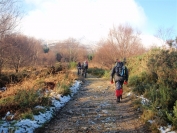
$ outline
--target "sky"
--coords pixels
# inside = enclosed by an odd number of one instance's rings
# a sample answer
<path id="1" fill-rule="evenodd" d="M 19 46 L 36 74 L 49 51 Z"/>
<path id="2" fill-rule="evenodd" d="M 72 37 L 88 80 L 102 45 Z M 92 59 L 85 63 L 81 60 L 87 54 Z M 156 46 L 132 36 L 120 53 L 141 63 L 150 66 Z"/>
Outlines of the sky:
<path id="1" fill-rule="evenodd" d="M 25 13 L 20 25 L 21 32 L 27 35 L 34 37 L 38 39 L 49 40 L 64 40 L 70 37 L 77 39 L 78 41 L 92 43 L 98 42 L 101 39 L 107 38 L 109 32 L 115 25 L 115 27 L 121 24 L 127 24 L 131 26 L 135 29 L 141 32 L 146 40 L 152 39 L 157 32 L 159 28 L 173 28 L 174 38 L 177 34 L 177 0 L 23 0 L 22 8 L 23 8 Z"/>

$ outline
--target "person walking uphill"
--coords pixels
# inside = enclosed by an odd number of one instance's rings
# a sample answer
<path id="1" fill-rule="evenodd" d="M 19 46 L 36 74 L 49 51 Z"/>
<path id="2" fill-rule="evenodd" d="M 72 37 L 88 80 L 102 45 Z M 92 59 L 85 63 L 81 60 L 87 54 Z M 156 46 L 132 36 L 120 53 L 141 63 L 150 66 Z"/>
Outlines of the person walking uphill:
<path id="1" fill-rule="evenodd" d="M 119 61 L 117 61 L 116 65 L 112 68 L 111 75 L 111 84 L 113 84 L 115 81 L 115 85 L 116 91 L 115 93 L 117 98 L 116 101 L 119 102 L 120 102 L 120 98 L 122 98 L 123 88 L 123 84 L 127 84 L 128 80 L 128 75 L 129 77 L 128 72 L 128 70 L 126 66 L 125 66 L 123 62 Z M 114 78 L 114 82 L 113 81 Z"/>

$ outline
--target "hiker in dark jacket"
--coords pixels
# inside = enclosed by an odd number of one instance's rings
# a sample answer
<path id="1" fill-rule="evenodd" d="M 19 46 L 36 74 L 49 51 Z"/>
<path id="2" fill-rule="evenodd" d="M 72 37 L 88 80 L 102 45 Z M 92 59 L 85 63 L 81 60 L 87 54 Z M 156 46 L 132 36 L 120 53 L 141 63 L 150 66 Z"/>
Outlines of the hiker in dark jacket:
<path id="1" fill-rule="evenodd" d="M 78 76 L 81 72 L 81 64 L 82 63 L 78 62 L 77 66 L 78 72 Z"/>
<path id="2" fill-rule="evenodd" d="M 87 73 L 88 65 L 88 61 L 86 59 L 81 65 L 82 71 L 82 75 L 83 77 L 84 73 Z"/>
<path id="3" fill-rule="evenodd" d="M 128 75 L 129 77 L 128 73 L 128 70 L 126 66 L 125 67 L 125 62 L 117 61 L 116 65 L 112 68 L 111 75 L 111 84 L 113 84 L 115 82 L 116 93 L 117 101 L 118 102 L 120 102 L 120 98 L 122 98 L 123 88 L 123 84 L 127 84 L 128 80 Z M 113 81 L 114 79 L 114 82 Z"/>

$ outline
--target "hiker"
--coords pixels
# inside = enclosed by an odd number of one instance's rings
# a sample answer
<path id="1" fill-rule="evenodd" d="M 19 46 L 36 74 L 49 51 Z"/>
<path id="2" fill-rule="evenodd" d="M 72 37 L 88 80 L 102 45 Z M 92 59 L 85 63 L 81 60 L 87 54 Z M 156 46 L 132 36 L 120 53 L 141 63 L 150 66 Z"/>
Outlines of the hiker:
<path id="1" fill-rule="evenodd" d="M 115 81 L 116 95 L 117 100 L 116 98 L 117 103 L 121 101 L 119 100 L 122 99 L 123 88 L 123 84 L 127 84 L 128 80 L 128 70 L 126 66 L 125 67 L 125 62 L 117 61 L 115 66 L 112 68 L 111 75 L 111 84 L 113 84 Z M 113 81 L 114 78 L 114 82 Z"/>
<path id="2" fill-rule="evenodd" d="M 88 69 L 88 61 L 86 60 L 85 59 L 84 64 L 85 69 Z"/>
<path id="3" fill-rule="evenodd" d="M 78 72 L 78 76 L 80 74 L 81 70 L 81 64 L 82 63 L 78 62 L 77 66 Z"/>
<path id="4" fill-rule="evenodd" d="M 82 76 L 84 76 L 84 72 L 86 74 L 87 73 L 88 65 L 88 61 L 85 60 L 81 65 L 82 71 Z M 85 76 L 86 78 L 86 75 Z"/>

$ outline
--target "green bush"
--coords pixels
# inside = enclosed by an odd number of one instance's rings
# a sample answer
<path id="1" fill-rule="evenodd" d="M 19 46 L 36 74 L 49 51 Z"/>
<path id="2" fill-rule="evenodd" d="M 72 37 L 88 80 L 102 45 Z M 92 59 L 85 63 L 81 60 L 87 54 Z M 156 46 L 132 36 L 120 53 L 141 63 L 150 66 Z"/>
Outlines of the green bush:
<path id="1" fill-rule="evenodd" d="M 19 104 L 21 108 L 28 108 L 33 107 L 37 102 L 38 104 L 38 98 L 39 96 L 36 91 L 32 89 L 33 90 L 25 90 L 21 89 L 21 91 L 20 89 L 16 95 L 15 94 L 14 101 Z"/>
<path id="2" fill-rule="evenodd" d="M 5 98 L 0 98 L 0 105 L 6 105 L 10 104 L 14 102 L 14 96 L 10 96 Z"/>
<path id="3" fill-rule="evenodd" d="M 98 68 L 89 68 L 87 72 L 91 74 L 99 77 L 103 77 L 105 73 L 105 70 Z"/>
<path id="4" fill-rule="evenodd" d="M 155 103 L 156 99 L 160 97 L 159 96 L 158 89 L 156 85 L 151 85 L 151 87 L 150 88 L 145 90 L 144 95 L 145 98 L 150 99 L 151 103 Z"/>
<path id="5" fill-rule="evenodd" d="M 31 111 L 32 110 L 26 112 L 21 114 L 21 118 L 24 119 L 29 119 L 33 120 L 34 119 L 33 114 Z"/>
<path id="6" fill-rule="evenodd" d="M 132 86 L 138 86 L 140 83 L 139 77 L 136 75 L 129 78 L 129 85 Z"/>
<path id="7" fill-rule="evenodd" d="M 104 73 L 103 77 L 109 79 L 110 77 L 110 71 L 105 70 Z"/>
<path id="8" fill-rule="evenodd" d="M 142 73 L 138 75 L 140 76 L 134 75 L 136 76 L 131 76 L 129 79 L 129 85 L 134 87 L 133 91 L 137 94 L 140 94 L 141 95 L 145 93 L 145 90 L 147 90 L 153 86 L 157 82 L 157 78 L 155 78 L 155 76 L 146 72 L 142 72 Z"/>
<path id="9" fill-rule="evenodd" d="M 39 97 L 38 100 L 39 105 L 46 106 L 50 106 L 52 103 L 49 97 L 47 96 L 42 96 L 44 97 Z"/>
<path id="10" fill-rule="evenodd" d="M 142 107 L 146 109 L 147 111 L 148 109 L 152 111 L 151 113 L 156 115 L 157 116 L 152 119 L 156 119 L 157 124 L 162 125 L 170 121 L 172 122 L 174 127 L 176 128 L 177 127 L 176 122 L 177 124 L 177 115 L 176 111 L 177 105 L 174 103 L 176 102 L 177 88 L 176 90 L 177 82 L 176 78 L 177 72 L 177 52 L 175 51 L 162 50 L 158 49 L 154 49 L 145 54 L 148 57 L 142 56 L 136 57 L 136 59 L 132 58 L 132 62 L 130 60 L 128 66 L 130 71 L 129 86 L 133 86 L 133 91 L 135 94 L 144 95 L 148 100 L 149 98 L 149 104 Z M 138 64 L 145 64 L 148 66 L 143 66 L 143 68 L 140 73 L 137 68 Z"/>
<path id="11" fill-rule="evenodd" d="M 76 68 L 77 64 L 76 62 L 70 62 L 69 64 L 69 68 L 72 69 Z"/>
<path id="12" fill-rule="evenodd" d="M 71 93 L 70 86 L 69 86 L 64 83 L 60 84 L 62 85 L 59 84 L 58 83 L 56 88 L 58 93 L 64 96 L 71 95 Z"/>
<path id="13" fill-rule="evenodd" d="M 157 80 L 159 84 L 164 84 L 162 85 L 167 86 L 173 89 L 176 89 L 177 83 L 177 81 L 175 80 L 177 72 L 177 52 L 173 51 L 174 52 L 170 52 L 167 50 L 163 50 L 159 51 L 159 53 L 152 56 L 151 57 L 148 62 L 147 66 L 148 66 L 150 74 L 151 73 L 155 73 L 157 77 Z"/>
<path id="14" fill-rule="evenodd" d="M 174 107 L 173 108 L 173 112 L 172 113 L 168 113 L 166 112 L 168 119 L 168 120 L 172 122 L 174 129 L 177 129 L 177 102 L 176 100 Z"/>
<path id="15" fill-rule="evenodd" d="M 133 87 L 133 92 L 138 95 L 142 95 L 145 91 L 145 86 L 141 84 L 142 85 L 139 85 L 134 88 Z"/>

